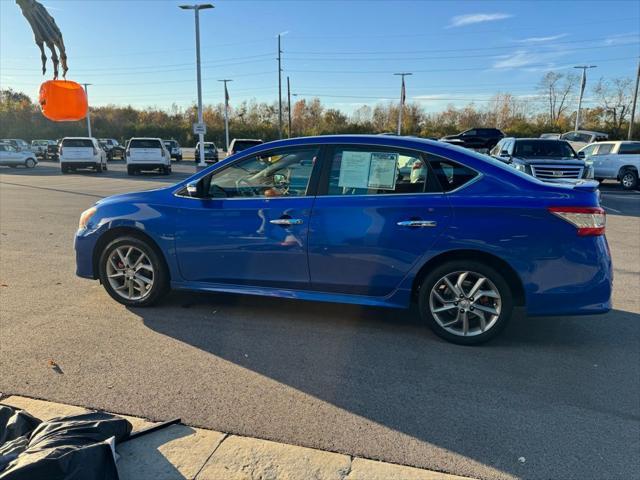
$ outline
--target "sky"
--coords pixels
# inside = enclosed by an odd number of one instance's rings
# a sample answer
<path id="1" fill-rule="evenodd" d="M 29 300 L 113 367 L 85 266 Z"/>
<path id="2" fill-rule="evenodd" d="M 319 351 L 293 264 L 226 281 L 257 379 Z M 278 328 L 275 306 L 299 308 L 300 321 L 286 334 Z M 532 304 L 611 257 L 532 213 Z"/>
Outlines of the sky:
<path id="1" fill-rule="evenodd" d="M 398 100 L 401 80 L 393 73 L 413 72 L 406 80 L 407 101 L 419 102 L 427 111 L 438 111 L 449 105 L 484 104 L 497 92 L 508 92 L 526 100 L 536 93 L 536 86 L 545 71 L 574 72 L 573 65 L 592 64 L 598 67 L 589 71 L 587 91 L 601 77 L 635 77 L 640 51 L 640 1 L 628 1 L 400 1 L 269 1 L 214 0 L 215 9 L 202 11 L 200 21 L 204 104 L 224 102 L 223 85 L 216 80 L 227 78 L 231 105 L 247 100 L 274 102 L 278 99 L 277 34 L 282 34 L 283 95 L 286 100 L 286 77 L 290 76 L 292 100 L 319 97 L 324 104 L 350 113 L 361 106 Z M 173 103 L 183 108 L 196 102 L 194 13 L 179 9 L 180 1 L 42 0 L 63 33 L 69 59 L 68 79 L 91 83 L 89 97 L 91 106 L 111 104 L 169 109 Z M 51 67 L 43 78 L 40 68 L 40 53 L 33 41 L 32 31 L 13 0 L 0 0 L 0 87 L 16 89 L 36 98 L 40 82 L 52 78 Z"/>

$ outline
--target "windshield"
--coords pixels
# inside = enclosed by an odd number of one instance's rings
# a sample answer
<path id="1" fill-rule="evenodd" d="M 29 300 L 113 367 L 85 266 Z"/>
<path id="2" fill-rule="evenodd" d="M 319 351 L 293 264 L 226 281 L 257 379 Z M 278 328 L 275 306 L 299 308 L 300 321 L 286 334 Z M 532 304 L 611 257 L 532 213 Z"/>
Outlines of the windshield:
<path id="1" fill-rule="evenodd" d="M 516 141 L 513 156 L 521 158 L 560 158 L 575 157 L 575 153 L 569 144 L 563 141 L 543 140 L 533 140 L 529 141 Z"/>
<path id="2" fill-rule="evenodd" d="M 257 141 L 237 141 L 234 145 L 234 151 L 237 152 L 250 148 L 257 145 L 261 144 L 263 142 L 255 140 Z"/>

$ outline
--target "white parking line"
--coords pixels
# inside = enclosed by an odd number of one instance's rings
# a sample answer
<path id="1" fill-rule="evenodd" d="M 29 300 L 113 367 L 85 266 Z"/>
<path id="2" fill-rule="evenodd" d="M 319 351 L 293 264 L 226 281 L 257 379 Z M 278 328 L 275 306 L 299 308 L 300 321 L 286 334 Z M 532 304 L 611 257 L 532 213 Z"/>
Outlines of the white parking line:
<path id="1" fill-rule="evenodd" d="M 602 205 L 605 210 L 609 210 L 615 213 L 622 214 L 622 212 L 616 209 Z"/>

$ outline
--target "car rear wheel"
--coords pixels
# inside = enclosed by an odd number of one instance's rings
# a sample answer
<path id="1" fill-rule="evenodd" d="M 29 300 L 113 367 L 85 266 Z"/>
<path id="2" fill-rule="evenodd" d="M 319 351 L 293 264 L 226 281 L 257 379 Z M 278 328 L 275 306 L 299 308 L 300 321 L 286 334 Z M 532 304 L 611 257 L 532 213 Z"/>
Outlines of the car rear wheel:
<path id="1" fill-rule="evenodd" d="M 134 167 L 129 165 L 128 167 L 127 165 L 127 171 L 128 175 L 135 175 L 136 171 Z"/>
<path id="2" fill-rule="evenodd" d="M 103 171 L 103 167 L 101 163 L 97 165 L 96 164 L 95 170 L 97 173 L 101 173 Z"/>
<path id="3" fill-rule="evenodd" d="M 103 251 L 100 258 L 99 271 L 101 281 L 109 295 L 118 302 L 128 306 L 143 307 L 153 305 L 169 290 L 169 277 L 167 269 L 158 252 L 148 242 L 133 236 L 124 236 L 116 239 L 109 243 Z"/>
<path id="4" fill-rule="evenodd" d="M 36 166 L 36 162 L 34 159 L 30 158 L 29 158 L 25 160 L 25 167 L 28 168 L 33 168 Z"/>
<path id="5" fill-rule="evenodd" d="M 627 169 L 621 173 L 620 178 L 620 182 L 622 186 L 625 190 L 631 190 L 637 188 L 638 184 L 638 174 L 635 170 Z"/>
<path id="6" fill-rule="evenodd" d="M 435 268 L 424 280 L 419 291 L 419 307 L 421 317 L 437 335 L 450 342 L 465 345 L 473 345 L 483 343 L 494 337 L 506 326 L 513 309 L 512 293 L 504 278 L 494 269 L 483 263 L 475 261 L 453 261 Z"/>

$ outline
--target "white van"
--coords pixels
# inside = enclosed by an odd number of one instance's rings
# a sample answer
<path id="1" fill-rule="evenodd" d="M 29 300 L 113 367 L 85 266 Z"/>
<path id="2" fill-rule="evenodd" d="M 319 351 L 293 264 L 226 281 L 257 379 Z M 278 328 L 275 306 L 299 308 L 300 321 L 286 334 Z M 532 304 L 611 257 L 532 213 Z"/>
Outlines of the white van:
<path id="1" fill-rule="evenodd" d="M 107 163 L 106 154 L 103 149 L 99 146 L 97 139 L 89 137 L 66 137 L 61 140 L 59 151 L 59 157 L 61 170 L 63 174 L 81 168 L 89 168 L 93 169 L 97 172 L 107 171 Z"/>
<path id="2" fill-rule="evenodd" d="M 157 169 L 163 174 L 168 176 L 171 172 L 171 156 L 163 142 L 160 138 L 134 138 L 130 139 L 127 145 L 125 156 L 127 165 L 127 171 L 129 175 L 133 175 L 142 170 L 153 170 Z"/>

